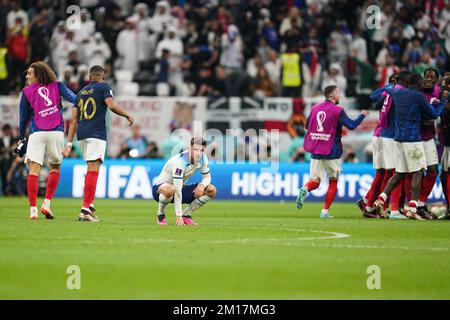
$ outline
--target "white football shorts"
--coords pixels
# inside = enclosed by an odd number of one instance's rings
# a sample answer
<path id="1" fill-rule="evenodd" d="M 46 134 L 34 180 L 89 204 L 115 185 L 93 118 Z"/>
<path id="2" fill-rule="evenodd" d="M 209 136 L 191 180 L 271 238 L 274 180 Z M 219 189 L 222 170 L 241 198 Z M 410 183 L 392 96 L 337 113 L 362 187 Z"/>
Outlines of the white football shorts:
<path id="1" fill-rule="evenodd" d="M 99 139 L 95 138 L 85 138 L 87 139 L 79 140 L 78 142 L 81 150 L 86 161 L 95 161 L 99 159 L 103 162 L 104 160 L 106 149 L 106 141 L 104 140 Z"/>
<path id="2" fill-rule="evenodd" d="M 64 133 L 61 131 L 38 131 L 31 134 L 28 140 L 25 161 L 26 162 L 29 160 L 38 164 L 43 165 L 45 154 L 48 158 L 50 164 L 61 164 L 63 157 L 62 152 L 64 148 Z"/>

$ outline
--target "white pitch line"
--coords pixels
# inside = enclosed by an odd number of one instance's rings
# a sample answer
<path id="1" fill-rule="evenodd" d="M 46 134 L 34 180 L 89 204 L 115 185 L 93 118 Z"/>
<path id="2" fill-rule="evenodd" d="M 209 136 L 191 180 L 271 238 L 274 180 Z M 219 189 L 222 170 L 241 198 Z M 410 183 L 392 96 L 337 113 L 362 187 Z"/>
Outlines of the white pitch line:
<path id="1" fill-rule="evenodd" d="M 195 240 L 190 243 L 195 244 L 241 244 L 243 243 L 251 245 L 266 245 L 289 246 L 293 246 L 311 248 L 326 248 L 333 249 L 331 248 L 344 249 L 361 249 L 374 250 L 378 249 L 385 250 L 396 250 L 417 251 L 440 252 L 449 252 L 450 248 L 442 247 L 416 247 L 394 246 L 367 245 L 337 244 L 324 244 L 326 243 L 319 244 L 303 242 L 299 240 L 314 240 L 325 239 L 323 238 L 295 238 L 285 239 L 281 238 L 275 239 L 264 239 L 266 238 L 252 239 L 242 238 L 240 239 L 218 240 Z M 126 239 L 124 240 L 142 244 L 149 243 L 164 243 L 168 244 L 181 243 L 185 243 L 191 241 L 188 239 L 160 239 L 149 238 L 145 239 Z M 293 241 L 299 241 L 297 242 L 291 242 Z"/>
<path id="2" fill-rule="evenodd" d="M 315 244 L 314 243 L 310 244 L 311 247 L 328 248 L 333 248 L 356 249 L 371 249 L 369 250 L 378 249 L 400 250 L 421 251 L 429 251 L 446 252 L 450 251 L 450 247 L 416 247 L 394 246 L 371 245 L 363 245 L 341 244 Z M 297 244 L 292 244 L 295 245 Z"/>
<path id="3" fill-rule="evenodd" d="M 336 232 L 287 228 L 270 227 L 255 225 L 210 225 L 208 227 L 239 229 L 247 229 L 268 230 L 294 232 L 300 233 L 305 232 L 328 234 L 324 236 L 314 237 L 280 238 L 242 238 L 218 240 L 200 239 L 178 239 L 132 238 L 120 239 L 123 241 L 127 241 L 140 244 L 151 243 L 164 243 L 171 244 L 176 243 L 211 244 L 237 244 L 262 245 L 293 246 L 309 248 L 334 248 L 343 249 L 392 250 L 420 251 L 437 252 L 450 252 L 450 247 L 417 247 L 376 245 L 352 244 L 340 244 L 325 242 L 317 243 L 305 242 L 303 241 L 334 239 L 341 239 L 350 237 L 350 234 Z M 75 238 L 66 240 L 79 241 L 83 243 L 97 243 L 100 241 L 103 243 L 115 243 L 115 240 L 99 238 L 100 239 L 82 239 Z M 22 239 L 16 239 L 19 241 Z"/>
<path id="4" fill-rule="evenodd" d="M 247 243 L 248 244 L 272 244 L 289 243 L 289 241 L 297 241 L 331 239 L 338 239 L 347 238 L 351 236 L 345 233 L 341 233 L 328 231 L 324 231 L 300 229 L 284 228 L 274 228 L 255 226 L 241 226 L 221 225 L 217 225 L 212 227 L 227 228 L 243 228 L 247 229 L 270 230 L 294 232 L 301 233 L 301 232 L 318 233 L 326 234 L 325 236 L 309 237 L 283 238 L 242 238 L 218 240 L 212 240 L 208 239 L 204 240 L 192 240 L 196 243 L 219 244 Z M 152 242 L 173 243 L 180 242 L 184 242 L 187 240 L 167 239 L 128 239 L 136 243 Z"/>

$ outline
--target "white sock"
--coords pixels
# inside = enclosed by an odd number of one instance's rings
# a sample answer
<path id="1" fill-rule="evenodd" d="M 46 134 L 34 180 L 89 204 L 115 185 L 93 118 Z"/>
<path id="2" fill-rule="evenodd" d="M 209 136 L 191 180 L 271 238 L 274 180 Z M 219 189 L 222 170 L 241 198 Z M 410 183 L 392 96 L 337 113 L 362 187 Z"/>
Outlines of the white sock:
<path id="1" fill-rule="evenodd" d="M 414 213 L 418 212 L 417 211 L 417 208 L 418 204 L 416 200 L 411 200 L 410 202 L 409 200 L 409 205 L 410 209 L 409 210 Z"/>
<path id="2" fill-rule="evenodd" d="M 382 193 L 378 196 L 382 198 L 385 203 L 387 199 L 387 194 L 383 192 L 384 193 Z"/>
<path id="3" fill-rule="evenodd" d="M 324 214 L 328 214 L 329 212 L 329 210 L 327 209 L 322 209 L 322 213 Z"/>
<path id="4" fill-rule="evenodd" d="M 363 197 L 363 201 L 367 206 L 368 200 L 369 199 L 364 198 Z"/>
<path id="5" fill-rule="evenodd" d="M 366 211 L 369 212 L 373 212 L 374 211 L 374 207 L 366 207 Z"/>
<path id="6" fill-rule="evenodd" d="M 392 212 L 391 210 L 391 215 L 398 215 L 401 213 L 397 210 L 393 210 Z"/>
<path id="7" fill-rule="evenodd" d="M 44 203 L 43 203 L 45 208 L 48 208 L 46 209 L 50 208 L 51 200 L 49 199 L 44 199 Z"/>
<path id="8" fill-rule="evenodd" d="M 172 201 L 173 197 L 168 198 L 166 197 L 162 194 L 159 195 L 158 211 L 158 215 L 162 215 L 165 214 L 165 210 L 168 204 Z"/>
<path id="9" fill-rule="evenodd" d="M 37 218 L 38 216 L 38 210 L 36 206 L 34 207 L 30 207 L 30 218 Z"/>
<path id="10" fill-rule="evenodd" d="M 90 207 L 93 207 L 94 209 L 94 204 L 92 203 L 91 202 Z"/>
<path id="11" fill-rule="evenodd" d="M 422 207 L 425 206 L 425 203 L 419 200 L 418 202 L 417 200 L 417 205 L 418 207 Z"/>
<path id="12" fill-rule="evenodd" d="M 184 209 L 182 214 L 183 216 L 187 215 L 191 215 L 193 211 L 197 210 L 199 208 L 208 202 L 208 201 L 212 198 L 206 195 L 204 195 L 197 199 L 194 199 L 190 205 Z"/>
<path id="13" fill-rule="evenodd" d="M 82 207 L 81 209 L 89 212 L 90 213 L 91 212 L 89 208 Z"/>

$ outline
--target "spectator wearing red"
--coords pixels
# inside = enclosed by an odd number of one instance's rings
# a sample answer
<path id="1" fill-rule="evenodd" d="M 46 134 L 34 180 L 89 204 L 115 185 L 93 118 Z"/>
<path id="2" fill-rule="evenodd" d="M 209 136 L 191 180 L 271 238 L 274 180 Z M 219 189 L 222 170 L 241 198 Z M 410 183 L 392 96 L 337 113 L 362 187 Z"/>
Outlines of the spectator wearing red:
<path id="1" fill-rule="evenodd" d="M 20 88 L 23 84 L 23 79 L 22 75 L 26 68 L 27 63 L 29 58 L 28 37 L 28 31 L 26 25 L 25 26 L 22 19 L 19 15 L 15 20 L 15 26 L 10 30 L 10 34 L 7 41 L 9 55 L 10 57 L 11 87 L 15 90 Z"/>

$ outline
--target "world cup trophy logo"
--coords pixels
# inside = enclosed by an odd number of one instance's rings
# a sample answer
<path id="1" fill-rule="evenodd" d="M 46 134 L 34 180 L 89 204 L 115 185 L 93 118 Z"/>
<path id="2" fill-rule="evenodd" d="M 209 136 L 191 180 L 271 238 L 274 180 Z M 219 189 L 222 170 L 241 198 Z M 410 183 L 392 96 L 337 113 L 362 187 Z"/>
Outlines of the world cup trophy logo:
<path id="1" fill-rule="evenodd" d="M 38 90 L 38 92 L 39 96 L 45 100 L 45 104 L 47 107 L 53 104 L 50 98 L 49 97 L 49 90 L 45 87 L 40 87 Z"/>
<path id="2" fill-rule="evenodd" d="M 323 111 L 319 111 L 316 116 L 317 124 L 317 132 L 323 132 L 324 129 L 323 124 L 326 118 L 326 113 Z"/>

